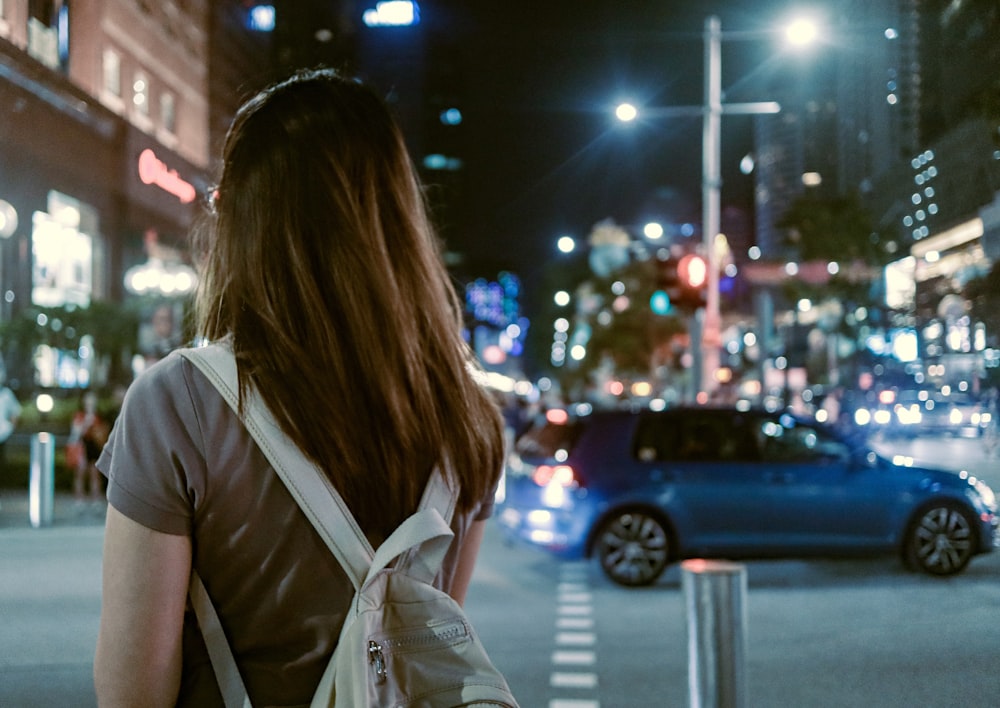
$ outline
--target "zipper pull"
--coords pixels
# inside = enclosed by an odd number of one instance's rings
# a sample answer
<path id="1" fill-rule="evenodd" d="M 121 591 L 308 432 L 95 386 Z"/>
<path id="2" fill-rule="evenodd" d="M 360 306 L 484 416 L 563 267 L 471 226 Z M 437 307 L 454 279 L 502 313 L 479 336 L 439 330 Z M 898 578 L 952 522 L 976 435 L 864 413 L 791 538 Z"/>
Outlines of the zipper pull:
<path id="1" fill-rule="evenodd" d="M 373 666 L 377 683 L 384 683 L 387 678 L 387 674 L 384 656 L 380 645 L 370 639 L 368 647 L 369 661 Z"/>

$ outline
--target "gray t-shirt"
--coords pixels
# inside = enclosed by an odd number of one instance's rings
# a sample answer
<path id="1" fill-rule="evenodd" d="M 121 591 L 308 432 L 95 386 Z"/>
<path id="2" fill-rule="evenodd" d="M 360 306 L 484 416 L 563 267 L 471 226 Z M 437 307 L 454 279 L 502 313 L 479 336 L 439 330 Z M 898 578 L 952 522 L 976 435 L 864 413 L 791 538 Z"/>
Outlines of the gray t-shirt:
<path id="1" fill-rule="evenodd" d="M 307 705 L 334 648 L 354 590 L 339 564 L 321 540 L 246 429 L 213 386 L 195 366 L 174 352 L 136 379 L 127 392 L 121 412 L 97 466 L 108 478 L 108 500 L 115 509 L 142 525 L 160 532 L 192 537 L 193 563 L 216 607 L 254 706 Z M 223 703 L 191 608 L 185 615 L 182 686 L 178 705 L 209 706 Z M 472 520 L 489 518 L 493 510 L 492 496 L 470 515 L 456 515 L 451 525 L 456 535 L 436 585 L 448 590 L 457 564 L 457 550 Z"/>

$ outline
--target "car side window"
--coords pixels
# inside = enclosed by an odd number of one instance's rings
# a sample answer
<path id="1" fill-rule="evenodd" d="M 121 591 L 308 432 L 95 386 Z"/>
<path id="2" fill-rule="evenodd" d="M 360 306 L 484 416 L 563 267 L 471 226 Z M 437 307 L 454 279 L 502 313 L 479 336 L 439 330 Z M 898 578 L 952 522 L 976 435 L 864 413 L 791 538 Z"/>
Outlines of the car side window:
<path id="1" fill-rule="evenodd" d="M 641 416 L 637 429 L 633 450 L 633 455 L 642 462 L 649 462 L 662 461 L 670 458 L 669 450 L 673 449 L 676 445 L 678 431 L 675 417 L 669 414 L 649 414 Z"/>
<path id="2" fill-rule="evenodd" d="M 829 436 L 823 431 L 814 427 L 795 423 L 785 424 L 779 421 L 767 420 L 761 422 L 759 437 L 764 461 L 785 462 L 824 462 L 841 461 L 847 459 L 850 453 L 849 448 L 844 443 Z"/>
<path id="3" fill-rule="evenodd" d="M 662 461 L 717 462 L 723 461 L 742 462 L 754 462 L 760 459 L 757 442 L 753 434 L 750 420 L 737 413 L 721 412 L 699 412 L 685 411 L 684 416 L 667 413 L 646 415 L 639 423 L 635 441 L 634 454 L 638 460 L 649 462 Z"/>
<path id="4" fill-rule="evenodd" d="M 675 453 L 675 459 L 683 461 L 716 461 L 720 459 L 721 447 L 723 437 L 718 420 L 714 420 L 710 417 L 694 415 L 681 420 L 681 432 L 677 449 Z"/>

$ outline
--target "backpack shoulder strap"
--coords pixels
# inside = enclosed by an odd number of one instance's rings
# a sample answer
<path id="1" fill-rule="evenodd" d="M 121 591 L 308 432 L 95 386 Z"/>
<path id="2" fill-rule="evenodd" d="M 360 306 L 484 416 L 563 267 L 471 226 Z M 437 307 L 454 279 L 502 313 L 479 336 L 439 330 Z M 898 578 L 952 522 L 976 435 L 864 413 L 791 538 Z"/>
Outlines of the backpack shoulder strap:
<path id="1" fill-rule="evenodd" d="M 356 590 L 362 586 L 374 557 L 374 551 L 340 496 L 325 474 L 301 452 L 297 446 L 285 435 L 255 391 L 249 391 L 245 406 L 244 424 L 303 511 L 329 548 L 344 568 Z M 217 389 L 234 411 L 238 413 L 238 389 L 236 363 L 231 351 L 221 345 L 215 344 L 207 347 L 180 350 L 180 354 L 197 366 Z"/>
<path id="2" fill-rule="evenodd" d="M 247 393 L 243 422 L 303 511 L 348 574 L 357 591 L 381 570 L 399 556 L 397 566 L 430 583 L 439 570 L 453 536 L 450 526 L 458 495 L 457 491 L 438 468 L 431 474 L 417 513 L 407 519 L 374 551 L 341 497 L 322 470 L 304 455 L 280 428 L 258 394 L 252 390 Z M 196 365 L 219 391 L 233 410 L 238 413 L 238 389 L 236 363 L 231 351 L 223 345 L 214 344 L 207 347 L 180 350 L 180 354 Z"/>
<path id="3" fill-rule="evenodd" d="M 210 599 L 199 575 L 192 569 L 189 593 L 192 606 L 195 612 L 223 700 L 225 708 L 251 708 L 246 689 L 214 606 Z"/>
<path id="4" fill-rule="evenodd" d="M 375 552 L 341 497 L 322 470 L 308 459 L 284 433 L 255 391 L 249 391 L 242 421 L 293 497 L 352 581 L 359 598 L 361 589 L 380 571 L 398 557 L 397 566 L 430 584 L 439 570 L 453 536 L 450 525 L 458 494 L 438 468 L 432 472 L 418 511 L 403 522 Z M 224 695 L 226 708 L 241 708 L 250 704 L 243 683 L 216 611 L 197 573 L 192 570 L 190 596 L 207 644 L 212 665 Z M 239 415 L 238 379 L 235 358 L 228 348 L 216 344 L 205 347 L 179 350 L 179 354 L 190 361 L 202 371 L 235 412 Z M 320 684 L 330 689 L 332 660 Z"/>

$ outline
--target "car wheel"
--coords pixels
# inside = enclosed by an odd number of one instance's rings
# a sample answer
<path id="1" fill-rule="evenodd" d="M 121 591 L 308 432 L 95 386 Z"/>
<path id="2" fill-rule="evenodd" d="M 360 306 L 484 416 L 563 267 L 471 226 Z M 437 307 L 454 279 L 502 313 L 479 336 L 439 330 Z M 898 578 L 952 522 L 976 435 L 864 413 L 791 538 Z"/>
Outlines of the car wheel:
<path id="1" fill-rule="evenodd" d="M 909 528 L 904 543 L 904 561 L 908 567 L 934 575 L 943 576 L 955 574 L 964 569 L 974 553 L 974 536 L 973 525 L 967 512 L 954 503 L 940 502 L 923 510 Z"/>
<path id="2" fill-rule="evenodd" d="M 651 584 L 661 575 L 669 563 L 670 542 L 668 532 L 658 519 L 644 512 L 632 510 L 618 513 L 603 524 L 597 536 L 596 551 L 603 571 L 613 582 L 626 586 L 639 586 Z"/>

